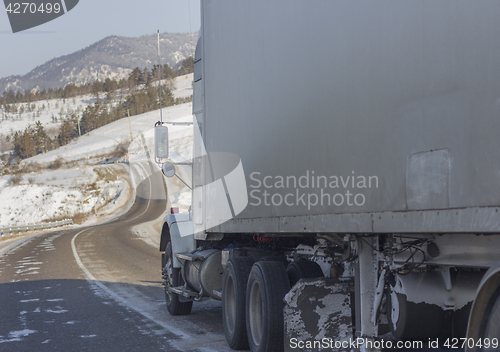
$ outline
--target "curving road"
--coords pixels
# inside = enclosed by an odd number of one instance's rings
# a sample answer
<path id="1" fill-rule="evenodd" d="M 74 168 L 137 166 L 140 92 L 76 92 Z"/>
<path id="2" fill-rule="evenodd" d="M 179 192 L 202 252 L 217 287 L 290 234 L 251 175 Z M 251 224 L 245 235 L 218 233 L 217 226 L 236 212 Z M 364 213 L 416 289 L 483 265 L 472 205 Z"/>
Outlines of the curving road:
<path id="1" fill-rule="evenodd" d="M 161 284 L 159 240 L 153 237 L 160 235 L 144 229 L 143 224 L 156 220 L 164 213 L 166 204 L 164 183 L 160 172 L 155 172 L 150 162 L 133 163 L 130 169 L 136 179 L 142 179 L 136 186 L 137 195 L 134 204 L 126 214 L 105 224 L 90 227 L 44 233 L 27 237 L 4 249 L 0 261 L 0 351 L 230 351 L 225 341 L 222 329 L 221 307 L 219 302 L 210 300 L 194 304 L 192 315 L 177 317 L 169 316 L 165 306 L 163 290 Z"/>

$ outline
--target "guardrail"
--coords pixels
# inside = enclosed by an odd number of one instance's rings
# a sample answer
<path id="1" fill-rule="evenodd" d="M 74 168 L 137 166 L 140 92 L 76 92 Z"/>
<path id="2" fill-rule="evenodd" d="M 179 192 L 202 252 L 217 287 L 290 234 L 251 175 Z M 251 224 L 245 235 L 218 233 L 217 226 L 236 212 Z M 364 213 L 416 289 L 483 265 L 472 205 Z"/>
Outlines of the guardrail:
<path id="1" fill-rule="evenodd" d="M 31 231 L 40 230 L 50 229 L 69 225 L 73 225 L 72 219 L 67 219 L 63 220 L 49 223 L 45 223 L 33 225 L 16 226 L 8 227 L 4 227 L 0 228 L 0 233 L 1 237 L 12 234 Z"/>

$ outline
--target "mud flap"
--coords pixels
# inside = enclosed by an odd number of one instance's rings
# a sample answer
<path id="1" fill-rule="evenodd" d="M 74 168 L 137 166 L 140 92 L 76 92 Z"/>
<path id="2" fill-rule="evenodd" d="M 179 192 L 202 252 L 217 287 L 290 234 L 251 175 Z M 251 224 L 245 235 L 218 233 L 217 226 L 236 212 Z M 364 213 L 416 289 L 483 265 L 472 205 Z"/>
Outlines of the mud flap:
<path id="1" fill-rule="evenodd" d="M 353 330 L 350 300 L 350 294 L 354 289 L 354 281 L 350 278 L 323 278 L 319 279 L 301 279 L 297 283 L 284 298 L 285 303 L 284 314 L 284 339 L 285 351 L 289 352 L 294 351 L 349 351 L 350 349 L 341 347 L 343 341 L 348 341 L 353 338 Z"/>

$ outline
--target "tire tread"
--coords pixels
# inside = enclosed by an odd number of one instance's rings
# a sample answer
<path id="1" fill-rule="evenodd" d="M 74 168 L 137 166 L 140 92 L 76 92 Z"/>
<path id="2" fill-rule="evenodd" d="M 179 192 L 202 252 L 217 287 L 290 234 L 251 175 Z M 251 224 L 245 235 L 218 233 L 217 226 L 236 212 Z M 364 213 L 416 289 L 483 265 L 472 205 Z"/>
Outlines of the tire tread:
<path id="1" fill-rule="evenodd" d="M 181 302 L 178 295 L 172 293 L 172 298 L 169 303 L 167 296 L 167 292 L 165 292 L 166 299 L 167 309 L 171 315 L 187 315 L 191 313 L 193 301 L 184 302 Z M 180 272 L 172 267 L 173 274 L 172 272 L 172 286 L 174 287 L 179 285 L 179 280 Z M 167 245 L 165 253 L 165 264 L 168 260 L 169 257 L 172 262 L 173 258 L 171 245 L 171 241 Z"/>
<path id="2" fill-rule="evenodd" d="M 304 278 L 308 278 L 325 277 L 321 268 L 317 263 L 312 261 L 307 260 L 305 261 L 295 261 L 289 264 L 286 270 L 290 282 L 290 286 L 294 286 L 300 279 Z"/>
<path id="3" fill-rule="evenodd" d="M 233 282 L 235 286 L 235 295 L 240 297 L 236 299 L 236 309 L 240 311 L 236 315 L 235 330 L 232 336 L 228 331 L 225 324 L 225 313 L 224 296 L 222 297 L 223 301 L 222 307 L 223 311 L 223 316 L 224 332 L 227 341 L 230 347 L 235 350 L 244 350 L 249 348 L 248 339 L 246 328 L 246 310 L 245 306 L 246 300 L 246 293 L 247 283 L 254 261 L 251 257 L 232 257 L 228 262 L 224 270 L 223 283 L 223 287 L 222 291 L 224 295 L 227 276 L 229 275 L 233 275 Z"/>
<path id="4" fill-rule="evenodd" d="M 262 282 L 259 283 L 265 292 L 263 299 L 265 307 L 264 311 L 268 314 L 264 319 L 264 330 L 261 344 L 257 347 L 253 343 L 249 338 L 250 347 L 253 352 L 279 352 L 284 350 L 284 330 L 283 313 L 284 303 L 283 299 L 285 295 L 290 289 L 288 277 L 286 273 L 285 267 L 280 261 L 260 261 L 254 264 L 249 280 L 247 288 L 247 309 L 248 311 L 249 291 L 250 286 L 255 279 Z"/>

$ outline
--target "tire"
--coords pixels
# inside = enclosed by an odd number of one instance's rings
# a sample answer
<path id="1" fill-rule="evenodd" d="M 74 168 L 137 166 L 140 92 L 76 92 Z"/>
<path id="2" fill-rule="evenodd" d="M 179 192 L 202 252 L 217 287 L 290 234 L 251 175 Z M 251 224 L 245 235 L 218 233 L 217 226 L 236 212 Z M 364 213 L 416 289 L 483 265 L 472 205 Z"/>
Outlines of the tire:
<path id="1" fill-rule="evenodd" d="M 287 266 L 286 272 L 288 276 L 290 282 L 290 286 L 293 287 L 300 279 L 304 278 L 308 278 L 325 277 L 321 268 L 316 262 L 310 261 L 294 261 Z"/>
<path id="2" fill-rule="evenodd" d="M 250 273 L 247 286 L 246 299 L 246 321 L 248 340 L 251 352 L 279 352 L 284 350 L 284 332 L 283 313 L 284 303 L 283 299 L 285 295 L 290 289 L 289 282 L 284 265 L 278 261 L 260 261 L 254 264 Z"/>
<path id="3" fill-rule="evenodd" d="M 481 329 L 480 335 L 480 341 L 483 341 L 488 338 L 490 341 L 494 338 L 500 338 L 500 289 L 495 300 L 492 300 L 492 303 L 490 303 L 491 308 L 488 316 L 486 324 L 481 324 L 485 327 Z M 479 351 L 493 351 L 496 349 L 491 348 L 491 349 L 484 348 Z"/>
<path id="4" fill-rule="evenodd" d="M 246 314 L 245 310 L 247 281 L 254 261 L 251 257 L 234 257 L 229 260 L 224 270 L 222 285 L 222 312 L 224 333 L 229 346 L 233 349 L 240 350 L 249 348 L 246 328 Z"/>
<path id="5" fill-rule="evenodd" d="M 166 247 L 165 253 L 162 257 L 162 262 L 164 262 L 164 281 L 165 287 L 176 287 L 181 285 L 183 281 L 181 275 L 180 268 L 173 268 L 172 264 L 173 262 L 173 257 L 171 245 L 171 242 L 169 242 Z M 181 302 L 178 295 L 169 292 L 165 289 L 165 294 L 167 309 L 171 315 L 185 315 L 190 314 L 192 307 L 193 301 Z"/>
<path id="6" fill-rule="evenodd" d="M 277 256 L 267 256 L 260 258 L 260 261 L 274 261 L 281 262 L 285 267 L 286 268 L 288 264 L 288 262 L 285 256 L 279 255 Z"/>
<path id="7" fill-rule="evenodd" d="M 434 339 L 439 337 L 443 331 L 445 322 L 445 316 L 444 312 L 439 306 L 425 303 L 415 303 L 407 301 L 405 294 L 393 292 L 390 287 L 387 291 L 387 312 L 388 324 L 391 332 L 397 339 L 404 340 L 415 340 Z"/>

